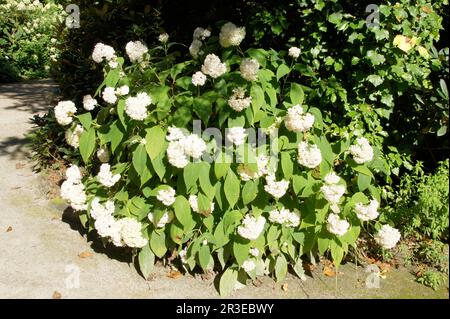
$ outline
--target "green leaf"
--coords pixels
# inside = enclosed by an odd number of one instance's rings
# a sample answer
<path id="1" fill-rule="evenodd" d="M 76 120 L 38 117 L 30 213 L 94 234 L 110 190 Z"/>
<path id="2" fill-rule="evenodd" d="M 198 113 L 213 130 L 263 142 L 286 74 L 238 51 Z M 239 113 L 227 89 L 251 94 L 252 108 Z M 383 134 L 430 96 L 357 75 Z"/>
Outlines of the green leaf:
<path id="1" fill-rule="evenodd" d="M 163 161 L 164 157 L 164 153 L 160 153 L 155 159 L 151 160 L 151 161 L 153 168 L 157 174 L 161 181 L 162 181 L 164 176 L 166 172 L 166 166 Z"/>
<path id="2" fill-rule="evenodd" d="M 121 69 L 120 68 L 116 68 L 109 71 L 105 79 L 105 82 L 106 86 L 111 87 L 115 87 L 120 78 L 120 73 Z"/>
<path id="3" fill-rule="evenodd" d="M 257 181 L 252 181 L 252 180 L 246 182 L 242 190 L 242 197 L 244 205 L 246 205 L 250 203 L 257 197 L 258 193 L 258 186 L 259 182 Z"/>
<path id="4" fill-rule="evenodd" d="M 370 185 L 372 179 L 370 176 L 360 173 L 358 174 L 357 183 L 358 187 L 361 192 L 368 188 Z"/>
<path id="5" fill-rule="evenodd" d="M 278 282 L 282 281 L 285 277 L 287 273 L 287 262 L 285 257 L 282 254 L 277 257 L 275 265 L 275 273 L 276 281 Z"/>
<path id="6" fill-rule="evenodd" d="M 284 176 L 286 180 L 290 179 L 293 173 L 293 171 L 294 165 L 290 155 L 288 152 L 282 152 L 281 155 L 281 165 Z"/>
<path id="7" fill-rule="evenodd" d="M 195 186 L 197 181 L 199 178 L 200 174 L 199 163 L 194 163 L 190 162 L 183 170 L 183 178 L 185 183 L 186 189 L 189 192 L 193 186 Z"/>
<path id="8" fill-rule="evenodd" d="M 276 74 L 277 81 L 279 81 L 279 79 L 286 75 L 290 72 L 290 68 L 286 65 L 285 64 L 281 64 L 277 69 Z"/>
<path id="9" fill-rule="evenodd" d="M 150 242 L 150 246 L 152 250 L 157 257 L 162 258 L 165 254 L 167 251 L 167 249 L 165 241 L 166 237 L 164 232 L 158 233 L 154 230 L 151 235 Z"/>
<path id="10" fill-rule="evenodd" d="M 344 255 L 344 251 L 341 246 L 336 243 L 335 241 L 331 241 L 330 246 L 331 253 L 333 261 L 334 265 L 335 263 L 336 268 L 338 268 L 342 260 Z"/>
<path id="11" fill-rule="evenodd" d="M 151 160 L 153 160 L 164 150 L 165 140 L 165 134 L 161 127 L 159 126 L 155 126 L 151 128 L 146 130 L 147 131 L 146 138 L 146 144 L 145 144 L 147 152 Z"/>
<path id="12" fill-rule="evenodd" d="M 252 106 L 253 112 L 256 114 L 264 104 L 265 102 L 264 96 L 264 92 L 262 88 L 258 85 L 257 84 L 253 84 L 251 88 Z"/>
<path id="13" fill-rule="evenodd" d="M 219 179 L 223 177 L 228 171 L 230 167 L 231 159 L 229 155 L 225 153 L 220 153 L 217 158 L 214 164 L 214 170 L 216 178 Z"/>
<path id="14" fill-rule="evenodd" d="M 133 153 L 132 158 L 132 162 L 133 166 L 138 174 L 140 176 L 144 175 L 145 171 L 146 169 L 147 171 L 147 160 L 148 156 L 146 151 L 145 149 L 145 145 L 141 144 L 139 144 L 136 149 Z"/>
<path id="15" fill-rule="evenodd" d="M 84 128 L 85 130 L 89 130 L 90 127 L 92 122 L 92 116 L 90 112 L 89 112 L 82 114 L 77 116 L 77 117 Z"/>
<path id="16" fill-rule="evenodd" d="M 109 137 L 110 135 L 111 145 L 111 151 L 114 153 L 117 148 L 121 143 L 124 136 L 124 133 L 118 125 L 118 123 L 120 122 L 116 121 L 110 126 L 110 130 L 108 133 Z"/>
<path id="17" fill-rule="evenodd" d="M 230 206 L 230 207 L 234 207 L 236 204 L 239 198 L 240 194 L 240 181 L 232 170 L 229 170 L 226 177 L 224 184 L 224 188 L 225 196 Z"/>
<path id="18" fill-rule="evenodd" d="M 207 270 L 207 267 L 210 261 L 211 257 L 210 249 L 208 245 L 202 245 L 198 253 L 199 261 L 199 263 L 202 269 L 205 271 Z"/>
<path id="19" fill-rule="evenodd" d="M 219 288 L 220 295 L 223 297 L 228 295 L 233 291 L 235 286 L 237 282 L 238 273 L 235 269 L 228 268 L 222 275 L 220 279 Z"/>
<path id="20" fill-rule="evenodd" d="M 302 105 L 304 100 L 304 92 L 302 88 L 299 84 L 295 83 L 292 83 L 291 85 L 290 92 L 291 103 L 296 104 Z"/>
<path id="21" fill-rule="evenodd" d="M 144 278 L 147 279 L 149 275 L 152 271 L 154 267 L 155 260 L 155 256 L 151 249 L 149 245 L 145 245 L 140 251 L 138 257 L 139 267 Z"/>
<path id="22" fill-rule="evenodd" d="M 206 126 L 211 115 L 212 109 L 212 104 L 210 100 L 203 97 L 196 97 L 195 99 L 194 97 L 193 107 L 194 111 L 199 117 L 202 121 Z"/>
<path id="23" fill-rule="evenodd" d="M 211 184 L 210 174 L 211 166 L 209 163 L 205 162 L 200 162 L 199 165 L 199 173 L 200 171 L 199 178 L 200 186 L 203 191 L 208 197 L 211 201 L 213 199 L 216 191 L 215 187 Z"/>
<path id="24" fill-rule="evenodd" d="M 237 263 L 240 265 L 242 265 L 244 261 L 248 258 L 250 247 L 250 241 L 241 239 L 239 237 L 239 240 L 234 242 L 233 245 L 233 254 L 235 258 Z"/>
<path id="25" fill-rule="evenodd" d="M 89 159 L 93 152 L 95 148 L 96 142 L 96 133 L 95 129 L 92 127 L 87 131 L 85 131 L 81 134 L 79 142 L 79 150 L 84 162 L 87 164 L 89 161 Z"/>
<path id="26" fill-rule="evenodd" d="M 190 205 L 187 199 L 180 195 L 178 196 L 177 196 L 175 201 L 173 205 L 176 218 L 183 226 L 185 230 L 187 230 L 191 227 L 194 222 L 191 214 L 191 210 Z"/>

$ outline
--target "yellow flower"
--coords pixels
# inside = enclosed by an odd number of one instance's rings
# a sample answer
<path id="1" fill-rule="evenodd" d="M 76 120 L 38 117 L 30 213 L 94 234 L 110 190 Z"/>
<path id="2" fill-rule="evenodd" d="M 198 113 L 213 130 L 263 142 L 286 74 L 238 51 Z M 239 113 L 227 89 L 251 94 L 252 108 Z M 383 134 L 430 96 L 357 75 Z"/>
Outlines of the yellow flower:
<path id="1" fill-rule="evenodd" d="M 393 45 L 397 47 L 406 53 L 412 49 L 416 44 L 418 39 L 416 37 L 410 38 L 403 35 L 398 35 L 394 38 L 393 43 Z"/>
<path id="2" fill-rule="evenodd" d="M 421 46 L 418 46 L 417 49 L 419 53 L 423 58 L 428 59 L 430 58 L 430 55 L 428 51 L 425 47 Z"/>

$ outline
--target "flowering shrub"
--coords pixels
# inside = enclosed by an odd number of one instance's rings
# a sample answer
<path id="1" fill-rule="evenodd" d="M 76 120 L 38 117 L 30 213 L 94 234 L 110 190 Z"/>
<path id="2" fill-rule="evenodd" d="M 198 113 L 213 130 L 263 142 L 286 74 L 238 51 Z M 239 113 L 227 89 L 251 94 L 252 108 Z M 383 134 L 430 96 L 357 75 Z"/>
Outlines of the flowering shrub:
<path id="1" fill-rule="evenodd" d="M 29 78 L 44 77 L 50 75 L 51 63 L 58 59 L 59 51 L 57 47 L 60 29 L 61 24 L 64 20 L 65 12 L 62 6 L 50 1 L 44 4 L 37 0 L 33 1 L 29 0 L 6 0 L 0 2 L 0 12 L 2 12 L 0 19 L 0 68 L 9 76 L 1 81 L 14 80 L 22 77 Z"/>
<path id="2" fill-rule="evenodd" d="M 370 138 L 350 133 L 329 134 L 320 109 L 310 103 L 310 89 L 290 80 L 297 77 L 299 48 L 293 47 L 286 51 L 280 51 L 251 48 L 243 52 L 239 45 L 246 35 L 245 28 L 226 22 L 218 35 L 212 30 L 196 28 L 189 50 L 193 58 L 176 64 L 177 51 L 170 53 L 169 48 L 175 46 L 165 34 L 160 37 L 160 45 L 151 49 L 138 41 L 126 44 L 127 57 L 122 57 L 110 46 L 100 43 L 95 46 L 91 59 L 104 65 L 105 78 L 96 92 L 86 92 L 83 105 L 86 112 L 76 113 L 77 108 L 71 101 L 62 101 L 55 108 L 56 121 L 66 130 L 67 143 L 80 151 L 81 159 L 67 170 L 67 178 L 61 187 L 61 194 L 79 214 L 83 224 L 114 245 L 131 247 L 137 254 L 141 272 L 147 277 L 156 258 L 163 258 L 169 253 L 187 271 L 224 270 L 220 283 L 220 294 L 227 294 L 241 281 L 272 273 L 278 281 L 284 279 L 289 266 L 301 277 L 303 273 L 301 256 L 310 252 L 329 253 L 338 267 L 350 246 L 354 245 L 364 222 L 372 222 L 379 231 L 374 239 L 383 247 L 390 250 L 399 239 L 399 232 L 387 225 L 380 225 L 376 220 L 381 199 L 372 171 L 377 165 L 381 151 L 371 145 Z"/>

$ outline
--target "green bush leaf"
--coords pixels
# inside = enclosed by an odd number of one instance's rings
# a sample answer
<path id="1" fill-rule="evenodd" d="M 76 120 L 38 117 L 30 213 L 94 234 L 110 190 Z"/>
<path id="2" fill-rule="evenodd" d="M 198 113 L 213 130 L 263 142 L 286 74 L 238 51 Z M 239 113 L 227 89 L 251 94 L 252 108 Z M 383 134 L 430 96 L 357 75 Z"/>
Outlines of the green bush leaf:
<path id="1" fill-rule="evenodd" d="M 220 279 L 219 288 L 219 292 L 222 297 L 227 296 L 233 291 L 235 286 L 237 282 L 238 272 L 232 268 L 228 268 L 222 275 Z"/>
<path id="2" fill-rule="evenodd" d="M 153 160 L 164 150 L 165 140 L 165 133 L 160 126 L 155 126 L 147 130 L 146 139 L 146 144 L 145 144 L 147 152 L 151 160 Z"/>
<path id="3" fill-rule="evenodd" d="M 148 244 L 141 249 L 138 256 L 139 267 L 144 278 L 147 279 L 149 275 L 152 271 L 154 267 L 155 260 L 155 256 L 151 249 L 150 248 L 149 244 Z"/>
<path id="4" fill-rule="evenodd" d="M 84 131 L 81 135 L 79 141 L 79 145 L 80 153 L 82 157 L 83 160 L 86 164 L 89 163 L 89 159 L 91 156 L 95 148 L 96 144 L 96 132 L 95 130 L 92 126 L 88 131 Z"/>
<path id="5" fill-rule="evenodd" d="M 243 189 L 242 190 L 242 197 L 244 205 L 246 205 L 250 203 L 257 197 L 258 193 L 258 181 L 254 181 L 250 180 L 252 181 L 247 181 L 244 185 Z"/>
<path id="6" fill-rule="evenodd" d="M 180 195 L 178 196 L 177 196 L 175 201 L 173 205 L 176 218 L 183 226 L 185 230 L 187 230 L 191 227 L 194 222 L 191 214 L 191 210 L 190 205 L 187 199 L 181 195 Z"/>
<path id="7" fill-rule="evenodd" d="M 224 188 L 225 196 L 230 206 L 230 207 L 234 207 L 236 204 L 239 198 L 240 194 L 240 181 L 232 170 L 229 170 L 226 177 L 224 184 Z"/>
<path id="8" fill-rule="evenodd" d="M 283 256 L 285 255 L 279 255 L 276 260 L 275 267 L 275 273 L 276 281 L 278 282 L 282 281 L 285 277 L 287 273 L 287 262 L 285 257 Z"/>
<path id="9" fill-rule="evenodd" d="M 276 74 L 277 81 L 281 80 L 279 79 L 286 75 L 290 72 L 290 68 L 286 65 L 285 64 L 281 64 L 277 69 Z"/>
<path id="10" fill-rule="evenodd" d="M 155 231 L 154 230 L 151 234 L 150 239 L 150 246 L 152 250 L 157 257 L 162 258 L 165 254 L 167 251 L 166 242 L 165 244 L 166 237 L 164 232 L 159 233 Z"/>
<path id="11" fill-rule="evenodd" d="M 304 92 L 302 88 L 299 84 L 295 83 L 293 83 L 291 84 L 290 93 L 290 98 L 292 103 L 301 105 L 303 104 L 304 96 Z"/>

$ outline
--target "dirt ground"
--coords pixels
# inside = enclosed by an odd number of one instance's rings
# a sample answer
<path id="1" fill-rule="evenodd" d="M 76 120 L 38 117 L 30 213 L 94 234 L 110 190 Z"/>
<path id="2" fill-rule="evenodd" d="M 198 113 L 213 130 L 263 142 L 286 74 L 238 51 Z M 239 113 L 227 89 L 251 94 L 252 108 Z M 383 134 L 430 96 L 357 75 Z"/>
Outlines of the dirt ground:
<path id="1" fill-rule="evenodd" d="M 49 106 L 49 97 L 57 88 L 49 79 L 25 83 L 0 85 L 0 298 L 219 298 L 216 288 L 217 279 L 212 278 L 204 279 L 187 275 L 174 279 L 168 277 L 169 269 L 159 265 L 149 281 L 144 280 L 137 272 L 132 265 L 115 253 L 107 251 L 88 241 L 64 203 L 57 199 L 48 201 L 46 194 L 48 188 L 44 177 L 33 172 L 28 156 L 24 134 L 30 129 L 29 118 L 34 114 L 45 111 Z M 353 264 L 346 264 L 341 267 L 338 276 L 330 277 L 324 275 L 319 266 L 303 281 L 290 274 L 284 282 L 276 283 L 269 277 L 262 278 L 258 286 L 250 285 L 233 293 L 230 298 L 448 298 L 448 283 L 436 291 L 415 282 L 413 274 L 403 268 L 390 271 L 385 279 L 379 278 L 378 288 L 368 288 L 365 282 L 369 274 L 364 269 Z"/>

